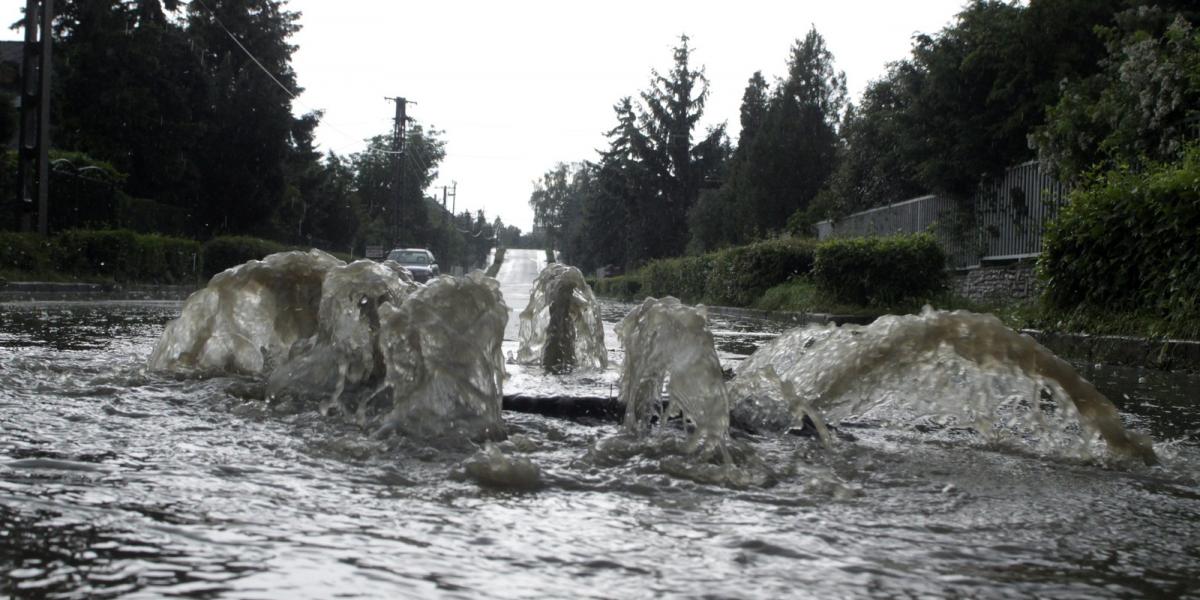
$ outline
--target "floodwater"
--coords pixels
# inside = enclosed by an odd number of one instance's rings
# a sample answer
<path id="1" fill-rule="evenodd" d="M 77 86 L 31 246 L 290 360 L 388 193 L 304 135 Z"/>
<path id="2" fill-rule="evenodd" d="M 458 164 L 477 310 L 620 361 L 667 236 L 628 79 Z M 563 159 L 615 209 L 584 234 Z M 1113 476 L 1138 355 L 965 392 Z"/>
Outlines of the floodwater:
<path id="1" fill-rule="evenodd" d="M 536 465 L 541 477 L 508 487 L 486 486 L 467 474 L 474 450 L 425 447 L 402 439 L 374 440 L 352 426 L 311 413 L 274 414 L 261 402 L 261 382 L 246 377 L 180 378 L 146 372 L 147 356 L 180 302 L 0 304 L 0 596 L 27 598 L 187 597 L 192 598 L 598 597 L 1053 597 L 1057 598 L 1200 597 L 1200 377 L 1082 364 L 1080 370 L 1118 405 L 1129 428 L 1153 435 L 1161 464 L 1136 468 L 1032 452 L 977 438 L 971 431 L 925 422 L 846 422 L 830 450 L 811 437 L 738 435 L 772 474 L 770 482 L 737 489 L 681 477 L 668 451 L 609 453 L 604 443 L 618 434 L 617 422 L 505 412 L 509 438 L 499 449 Z M 611 328 L 631 307 L 609 303 L 603 309 L 610 366 L 603 374 L 556 376 L 510 363 L 505 394 L 614 396 L 621 359 Z M 712 326 L 722 363 L 729 367 L 784 328 L 780 324 L 713 317 Z M 537 255 L 511 251 L 500 277 L 511 312 L 504 351 L 516 355 L 516 320 L 538 268 Z"/>

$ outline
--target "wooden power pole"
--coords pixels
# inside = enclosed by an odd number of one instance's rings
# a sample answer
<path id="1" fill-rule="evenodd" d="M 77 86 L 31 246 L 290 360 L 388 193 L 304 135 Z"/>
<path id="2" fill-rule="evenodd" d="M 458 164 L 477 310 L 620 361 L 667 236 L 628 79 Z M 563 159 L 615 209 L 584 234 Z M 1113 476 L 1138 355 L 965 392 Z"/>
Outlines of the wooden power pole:
<path id="1" fill-rule="evenodd" d="M 392 239 L 390 247 L 395 248 L 400 247 L 400 232 L 403 224 L 400 211 L 402 201 L 403 165 L 404 147 L 406 136 L 406 127 L 408 119 L 406 112 L 408 101 L 402 97 L 389 97 L 385 100 L 395 101 L 395 112 L 392 145 L 392 152 L 395 160 L 393 201 L 389 226 Z"/>
<path id="2" fill-rule="evenodd" d="M 43 235 L 48 235 L 49 137 L 49 109 L 50 97 L 53 6 L 53 0 L 27 0 L 24 20 L 25 34 L 23 53 L 18 172 L 18 200 L 25 213 L 32 212 L 35 195 L 37 199 L 37 230 Z"/>

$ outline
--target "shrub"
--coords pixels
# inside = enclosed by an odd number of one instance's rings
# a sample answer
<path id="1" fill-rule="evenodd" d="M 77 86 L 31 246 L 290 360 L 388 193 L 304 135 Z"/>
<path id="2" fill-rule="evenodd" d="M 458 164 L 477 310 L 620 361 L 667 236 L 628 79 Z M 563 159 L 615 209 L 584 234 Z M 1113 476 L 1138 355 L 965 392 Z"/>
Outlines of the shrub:
<path id="1" fill-rule="evenodd" d="M 816 249 L 813 272 L 813 279 L 819 290 L 828 294 L 837 301 L 860 305 L 884 305 L 910 299 L 928 298 L 943 288 L 945 283 L 945 255 L 931 235 L 922 233 L 913 235 L 832 240 L 819 244 Z"/>
<path id="2" fill-rule="evenodd" d="M 593 288 L 596 294 L 603 297 L 616 298 L 621 300 L 630 301 L 639 300 L 642 296 L 642 281 L 638 275 L 631 274 L 604 278 L 597 281 Z"/>
<path id="3" fill-rule="evenodd" d="M 200 244 L 195 241 L 152 234 L 136 235 L 138 261 L 132 278 L 137 281 L 175 284 L 194 283 L 198 274 Z"/>
<path id="4" fill-rule="evenodd" d="M 139 269 L 138 265 L 142 259 L 138 253 L 136 233 L 128 230 L 67 230 L 56 235 L 52 253 L 55 265 L 59 271 L 89 277 L 109 278 L 120 281 L 130 281 Z"/>
<path id="5" fill-rule="evenodd" d="M 203 244 L 201 251 L 202 275 L 206 279 L 229 268 L 242 264 L 251 260 L 260 260 L 270 254 L 284 251 L 288 248 L 279 243 L 247 236 L 223 236 L 214 238 Z"/>
<path id="6" fill-rule="evenodd" d="M 1065 208 L 1047 228 L 1037 270 L 1045 285 L 1043 298 L 1054 308 L 1069 309 L 1080 307 L 1121 311 L 1150 312 L 1173 320 L 1200 317 L 1200 175 L 1200 146 L 1191 146 L 1177 163 L 1154 165 L 1140 172 L 1121 167 L 1100 175 L 1073 191 Z"/>
<path id="7" fill-rule="evenodd" d="M 51 255 L 52 239 L 33 233 L 0 232 L 0 270 L 34 273 L 43 273 L 53 269 L 53 263 Z"/>
<path id="8" fill-rule="evenodd" d="M 60 274 L 87 279 L 107 279 L 124 282 L 171 283 L 186 283 L 195 281 L 195 264 L 200 245 L 195 241 L 156 235 L 141 235 L 125 230 L 67 230 L 47 239 L 35 234 L 0 233 L 0 269 L 9 269 L 35 276 L 56 272 Z"/>
<path id="9" fill-rule="evenodd" d="M 713 255 L 707 254 L 702 256 L 655 260 L 645 265 L 640 272 L 643 287 L 642 291 L 645 295 L 660 298 L 667 296 L 674 296 L 684 302 L 690 303 L 701 302 L 704 298 L 709 274 L 713 261 Z"/>
<path id="10" fill-rule="evenodd" d="M 778 239 L 724 250 L 713 254 L 712 267 L 707 276 L 705 296 L 706 301 L 716 305 L 739 306 L 750 306 L 768 289 L 785 282 L 795 276 L 804 276 L 811 272 L 814 260 L 815 243 L 809 240 L 791 239 Z"/>

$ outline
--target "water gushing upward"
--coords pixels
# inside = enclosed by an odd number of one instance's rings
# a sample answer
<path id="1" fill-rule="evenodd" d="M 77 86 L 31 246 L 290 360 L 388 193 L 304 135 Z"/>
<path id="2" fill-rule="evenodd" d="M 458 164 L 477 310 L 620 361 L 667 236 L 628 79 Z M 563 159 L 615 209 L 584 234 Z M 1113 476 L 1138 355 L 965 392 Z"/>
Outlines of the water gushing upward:
<path id="1" fill-rule="evenodd" d="M 276 254 L 233 268 L 215 276 L 206 288 L 190 296 L 179 318 L 168 325 L 150 358 L 151 369 L 181 372 L 231 372 L 269 376 L 266 397 L 276 402 L 317 400 L 326 412 L 339 412 L 379 435 L 395 430 L 426 438 L 451 433 L 474 439 L 493 439 L 504 436 L 500 413 L 503 364 L 501 345 L 507 312 L 496 281 L 477 272 L 463 278 L 441 277 L 424 287 L 413 283 L 407 271 L 396 263 L 363 261 L 348 264 L 317 250 Z"/>
<path id="2" fill-rule="evenodd" d="M 806 413 L 816 421 L 837 420 L 857 415 L 894 400 L 934 414 L 951 415 L 987 433 L 999 426 L 1018 424 L 1036 429 L 1035 434 L 1048 435 L 1077 423 L 1087 433 L 1099 433 L 1113 454 L 1156 462 L 1150 439 L 1124 429 L 1114 405 L 1064 361 L 1031 339 L 1006 327 L 994 316 L 961 311 L 949 312 L 926 309 L 919 315 L 883 316 L 871 325 L 792 329 L 759 349 L 739 367 L 730 391 L 739 408 L 768 420 L 779 404 L 785 404 L 796 420 Z M 1040 401 L 1045 390 L 1058 402 L 1058 414 L 1045 414 Z"/>
<path id="3" fill-rule="evenodd" d="M 621 380 L 620 398 L 626 405 L 624 425 L 629 432 L 638 433 L 648 429 L 654 416 L 661 417 L 661 402 L 664 380 L 669 376 L 666 389 L 670 400 L 666 415 L 681 412 L 695 427 L 690 445 L 695 449 L 718 448 L 723 451 L 728 440 L 729 404 L 720 364 L 706 320 L 704 307 L 687 307 L 671 296 L 663 299 L 648 298 L 621 321 L 617 333 L 626 353 Z"/>
<path id="4" fill-rule="evenodd" d="M 380 332 L 380 308 L 385 305 L 398 306 L 418 288 L 407 271 L 394 262 L 379 263 L 363 260 L 346 265 L 335 266 L 326 273 L 322 283 L 316 335 L 293 347 L 288 361 L 271 373 L 267 389 L 267 397 L 276 398 L 288 394 L 307 396 L 322 399 L 326 411 L 337 405 L 353 405 L 342 393 L 378 385 L 384 374 L 384 358 L 376 341 Z"/>
<path id="5" fill-rule="evenodd" d="M 270 370 L 277 361 L 287 358 L 293 345 L 316 334 L 324 277 L 329 270 L 345 263 L 328 254 L 314 250 L 309 252 L 292 252 L 273 254 L 260 261 L 252 261 L 215 275 L 207 287 L 189 296 L 180 317 L 169 324 L 150 356 L 149 364 L 152 369 L 178 371 L 226 371 L 254 374 Z"/>
<path id="6" fill-rule="evenodd" d="M 599 305 L 580 271 L 576 268 L 553 262 L 543 269 L 534 283 L 529 303 L 520 315 L 518 362 L 529 364 L 540 364 L 550 372 L 563 372 L 578 369 L 603 370 L 608 365 Z"/>

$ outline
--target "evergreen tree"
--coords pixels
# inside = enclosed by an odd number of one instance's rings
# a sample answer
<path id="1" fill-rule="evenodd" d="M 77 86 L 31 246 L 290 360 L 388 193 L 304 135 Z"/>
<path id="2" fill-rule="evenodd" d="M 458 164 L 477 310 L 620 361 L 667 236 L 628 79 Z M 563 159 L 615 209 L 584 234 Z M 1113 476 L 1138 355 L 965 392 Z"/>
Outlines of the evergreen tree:
<path id="1" fill-rule="evenodd" d="M 693 69 L 690 65 L 691 50 L 686 36 L 681 36 L 680 43 L 674 50 L 674 66 L 666 76 L 653 70 L 651 88 L 641 93 L 645 109 L 639 116 L 639 134 L 630 139 L 635 154 L 653 180 L 653 194 L 639 194 L 639 202 L 632 204 L 635 217 L 634 254 L 631 258 L 638 260 L 683 254 L 688 239 L 687 213 L 695 202 L 706 178 L 716 172 L 725 158 L 724 125 L 711 128 L 701 140 L 693 146 L 692 133 L 703 114 L 708 92 L 708 83 L 702 69 Z"/>
<path id="2" fill-rule="evenodd" d="M 687 251 L 693 255 L 727 246 L 746 242 L 753 237 L 754 224 L 753 217 L 746 209 L 747 205 L 738 201 L 749 196 L 749 190 L 743 189 L 748 181 L 747 172 L 749 151 L 766 119 L 769 105 L 769 84 L 758 70 L 749 80 L 744 92 L 740 113 L 741 128 L 737 149 L 732 155 L 728 168 L 729 174 L 718 190 L 707 190 L 702 193 L 688 214 L 690 239 Z"/>
<path id="3" fill-rule="evenodd" d="M 636 157 L 635 146 L 644 146 L 631 98 L 625 97 L 613 107 L 618 122 L 606 135 L 609 140 L 609 148 L 601 153 L 599 164 L 593 165 L 594 183 L 583 198 L 583 251 L 578 261 L 580 267 L 590 271 L 603 266 L 625 267 L 636 251 L 632 246 L 635 232 L 641 231 L 645 225 L 636 219 L 639 194 L 646 194 L 650 187 L 649 178 Z"/>
<path id="4" fill-rule="evenodd" d="M 741 130 L 739 134 L 738 149 L 749 148 L 753 143 L 755 136 L 761 129 L 766 118 L 769 100 L 769 86 L 761 71 L 756 71 L 749 80 L 744 91 L 740 111 L 740 120 Z"/>
<path id="5" fill-rule="evenodd" d="M 822 37 L 814 28 L 792 47 L 788 76 L 777 88 L 771 99 L 761 125 L 748 143 L 739 147 L 746 148 L 745 163 L 734 172 L 733 188 L 739 203 L 751 209 L 758 232 L 778 231 L 794 212 L 806 210 L 835 167 L 838 142 L 837 126 L 846 102 L 845 75 L 834 71 L 832 53 L 827 50 Z"/>
<path id="6" fill-rule="evenodd" d="M 129 194 L 179 206 L 193 212 L 203 194 L 201 164 L 206 158 L 197 150 L 208 128 L 212 127 L 210 107 L 211 86 L 183 28 L 163 18 L 161 6 L 143 2 L 132 4 L 115 0 L 74 1 L 60 3 L 55 23 L 55 53 L 53 139 L 58 148 L 80 151 L 113 164 L 117 169 L 130 175 L 124 186 Z"/>
<path id="7" fill-rule="evenodd" d="M 300 92 L 290 62 L 295 47 L 287 41 L 299 29 L 297 13 L 286 11 L 279 0 L 206 0 L 189 3 L 187 18 L 189 36 L 200 52 L 203 68 L 212 84 L 212 119 L 215 125 L 205 131 L 199 147 L 205 158 L 201 164 L 204 186 L 204 226 L 209 231 L 269 234 L 271 215 L 282 201 L 286 187 L 285 168 L 293 125 L 291 94 Z"/>

